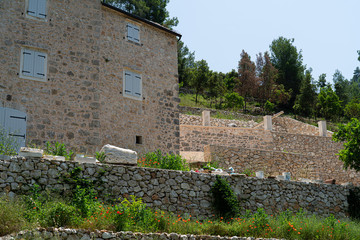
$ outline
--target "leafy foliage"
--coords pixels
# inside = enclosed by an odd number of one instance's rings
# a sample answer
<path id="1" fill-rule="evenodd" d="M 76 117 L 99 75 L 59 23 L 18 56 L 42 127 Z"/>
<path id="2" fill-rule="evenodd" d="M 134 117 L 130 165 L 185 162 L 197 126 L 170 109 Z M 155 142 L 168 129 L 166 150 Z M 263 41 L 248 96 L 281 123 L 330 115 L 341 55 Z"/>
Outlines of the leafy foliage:
<path id="1" fill-rule="evenodd" d="M 214 184 L 211 189 L 212 194 L 213 198 L 213 206 L 218 215 L 226 218 L 227 219 L 238 216 L 240 213 L 240 208 L 239 203 L 235 194 L 231 188 L 229 183 L 218 175 L 216 175 L 216 180 Z"/>
<path id="2" fill-rule="evenodd" d="M 56 156 L 64 156 L 66 160 L 70 160 L 73 157 L 74 153 L 72 150 L 67 150 L 65 144 L 57 142 L 55 142 L 53 146 L 49 143 L 51 142 L 46 142 L 45 151 L 46 154 L 48 154 Z"/>
<path id="3" fill-rule="evenodd" d="M 23 204 L 17 201 L 13 201 L 10 199 L 5 197 L 1 197 L 0 200 L 0 236 L 3 236 L 14 232 L 18 232 L 24 228 L 28 225 L 25 218 L 24 218 L 22 210 L 24 209 Z"/>
<path id="4" fill-rule="evenodd" d="M 0 126 L 0 155 L 9 155 L 7 156 L 15 155 L 17 154 L 17 150 L 19 147 L 15 137 L 9 136 L 9 135 L 4 128 Z"/>
<path id="5" fill-rule="evenodd" d="M 315 107 L 316 93 L 316 86 L 312 84 L 312 81 L 311 70 L 307 70 L 305 76 L 304 80 L 302 82 L 301 89 L 300 87 L 300 92 L 296 99 L 295 104 L 293 107 L 296 113 L 297 113 L 303 116 L 311 116 Z"/>
<path id="6" fill-rule="evenodd" d="M 106 153 L 104 152 L 95 152 L 95 156 L 98 161 L 103 162 L 105 161 L 106 157 Z"/>
<path id="7" fill-rule="evenodd" d="M 337 117 L 341 111 L 341 106 L 339 98 L 336 94 L 332 89 L 331 87 L 327 87 L 327 88 L 321 90 L 318 96 L 318 106 L 320 109 L 320 113 L 327 119 L 333 119 Z"/>
<path id="8" fill-rule="evenodd" d="M 344 168 L 346 169 L 350 168 L 356 171 L 360 171 L 360 121 L 354 117 L 348 124 L 344 125 L 343 124 L 339 125 L 339 130 L 333 134 L 333 140 L 337 142 L 343 141 L 344 149 L 339 150 L 339 158 L 344 164 Z"/>
<path id="9" fill-rule="evenodd" d="M 138 166 L 141 167 L 148 167 L 153 168 L 168 169 L 175 170 L 188 171 L 189 167 L 185 159 L 184 159 L 179 155 L 169 154 L 163 155 L 161 151 L 162 150 L 156 150 L 158 151 L 146 153 L 143 157 L 138 160 Z"/>
<path id="10" fill-rule="evenodd" d="M 210 74 L 209 68 L 207 63 L 205 60 L 195 61 L 194 67 L 191 71 L 191 76 L 189 84 L 194 89 L 195 93 L 195 101 L 197 104 L 198 99 L 198 95 L 203 93 L 208 83 L 208 81 Z"/>
<path id="11" fill-rule="evenodd" d="M 346 105 L 344 110 L 345 116 L 347 116 L 349 119 L 354 118 L 360 118 L 360 103 L 359 99 L 355 98 L 351 101 L 351 102 Z"/>
<path id="12" fill-rule="evenodd" d="M 244 105 L 244 98 L 239 95 L 238 93 L 232 92 L 233 93 L 229 93 L 225 94 L 225 107 L 230 109 L 235 110 L 241 109 Z"/>

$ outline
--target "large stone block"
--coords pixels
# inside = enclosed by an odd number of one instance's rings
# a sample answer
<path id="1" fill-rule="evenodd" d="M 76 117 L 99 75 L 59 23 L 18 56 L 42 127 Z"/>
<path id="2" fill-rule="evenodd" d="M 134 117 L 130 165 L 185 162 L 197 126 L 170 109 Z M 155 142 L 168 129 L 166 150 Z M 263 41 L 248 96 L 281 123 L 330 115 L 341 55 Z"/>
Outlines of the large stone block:
<path id="1" fill-rule="evenodd" d="M 25 147 L 21 147 L 20 149 L 19 156 L 26 157 L 34 157 L 39 158 L 43 157 L 43 150 L 41 149 L 29 148 Z"/>
<path id="2" fill-rule="evenodd" d="M 104 146 L 103 146 L 100 152 L 104 152 L 106 154 L 105 163 L 118 164 L 133 165 L 137 165 L 137 152 L 134 151 L 129 149 L 125 149 L 114 146 L 108 144 Z"/>

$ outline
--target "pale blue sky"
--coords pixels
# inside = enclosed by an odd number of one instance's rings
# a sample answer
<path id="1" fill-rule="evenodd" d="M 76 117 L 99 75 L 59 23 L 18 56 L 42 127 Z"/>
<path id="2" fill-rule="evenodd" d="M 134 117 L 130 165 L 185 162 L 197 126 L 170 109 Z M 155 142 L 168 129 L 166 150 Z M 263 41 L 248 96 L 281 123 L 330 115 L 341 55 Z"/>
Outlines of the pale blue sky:
<path id="1" fill-rule="evenodd" d="M 313 76 L 316 81 L 321 73 L 327 73 L 327 81 L 332 82 L 332 76 L 338 68 L 348 80 L 352 78 L 354 70 L 360 63 L 357 59 L 357 50 L 360 50 L 360 0 L 240 0 L 170 0 L 168 7 L 171 17 L 177 16 L 180 22 L 174 29 L 183 35 L 182 39 L 191 51 L 195 51 L 196 60 L 206 59 L 211 70 L 225 72 L 236 69 L 242 49 L 249 53 L 253 61 L 256 59 L 256 53 L 267 51 L 272 41 L 280 36 L 296 39 L 294 43 L 298 50 L 302 50 L 304 64 L 313 68 Z"/>

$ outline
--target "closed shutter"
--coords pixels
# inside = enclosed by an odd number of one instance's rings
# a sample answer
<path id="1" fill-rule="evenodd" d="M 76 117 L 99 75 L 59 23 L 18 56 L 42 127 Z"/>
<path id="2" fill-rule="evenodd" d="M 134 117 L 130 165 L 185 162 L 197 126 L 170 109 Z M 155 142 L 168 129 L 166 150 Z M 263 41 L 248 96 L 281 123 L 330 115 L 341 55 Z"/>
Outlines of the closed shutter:
<path id="1" fill-rule="evenodd" d="M 26 135 L 26 113 L 13 109 L 5 108 L 4 121 L 4 127 L 8 134 L 16 139 L 17 143 L 18 151 L 21 147 L 25 147 Z"/>
<path id="2" fill-rule="evenodd" d="M 125 94 L 132 95 L 133 95 L 133 89 L 132 82 L 133 74 L 129 72 L 125 71 Z"/>
<path id="3" fill-rule="evenodd" d="M 23 53 L 23 60 L 22 75 L 27 76 L 34 76 L 34 55 L 35 55 L 34 51 L 26 49 L 24 49 L 22 53 Z"/>
<path id="4" fill-rule="evenodd" d="M 35 16 L 37 16 L 38 2 L 37 0 L 28 0 L 28 7 L 27 14 L 29 15 L 37 17 Z"/>
<path id="5" fill-rule="evenodd" d="M 36 52 L 35 53 L 35 60 L 34 73 L 34 77 L 41 78 L 45 78 L 45 67 L 46 55 L 44 53 Z"/>
<path id="6" fill-rule="evenodd" d="M 140 98 L 141 96 L 141 79 L 140 75 L 136 74 L 134 74 L 133 82 L 133 86 L 134 96 Z"/>
<path id="7" fill-rule="evenodd" d="M 135 42 L 140 43 L 140 29 L 136 26 L 134 24 L 133 29 L 133 38 Z"/>
<path id="8" fill-rule="evenodd" d="M 128 40 L 133 41 L 134 41 L 133 36 L 133 28 L 132 24 L 127 24 L 127 36 Z"/>
<path id="9" fill-rule="evenodd" d="M 46 16 L 46 0 L 36 0 L 38 1 L 37 4 L 37 16 L 41 18 L 45 18 Z"/>

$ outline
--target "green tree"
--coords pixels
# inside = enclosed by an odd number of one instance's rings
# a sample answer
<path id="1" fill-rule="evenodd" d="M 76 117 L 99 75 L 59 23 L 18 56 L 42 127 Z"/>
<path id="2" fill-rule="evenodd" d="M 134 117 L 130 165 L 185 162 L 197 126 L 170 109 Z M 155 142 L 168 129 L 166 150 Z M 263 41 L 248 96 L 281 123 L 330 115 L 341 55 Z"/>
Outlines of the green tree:
<path id="1" fill-rule="evenodd" d="M 229 92 L 233 92 L 234 90 L 235 85 L 236 85 L 238 74 L 235 69 L 232 69 L 230 72 L 226 73 L 224 81 L 226 86 L 227 91 Z"/>
<path id="2" fill-rule="evenodd" d="M 262 54 L 257 55 L 257 61 L 256 67 L 259 80 L 259 96 L 263 103 L 270 99 L 274 95 L 273 91 L 277 88 L 276 84 L 276 80 L 278 71 L 277 70 L 272 64 L 268 52 L 265 52 L 264 57 L 262 57 Z"/>
<path id="3" fill-rule="evenodd" d="M 178 65 L 179 83 L 185 88 L 189 86 L 189 82 L 191 77 L 191 69 L 194 67 L 195 63 L 195 53 L 190 51 L 188 47 L 182 41 L 178 41 Z"/>
<path id="4" fill-rule="evenodd" d="M 225 107 L 230 109 L 235 110 L 241 109 L 244 105 L 244 98 L 237 93 L 233 92 L 231 93 L 229 93 L 225 94 L 225 100 L 226 102 Z"/>
<path id="5" fill-rule="evenodd" d="M 347 168 L 353 169 L 358 172 L 360 169 L 360 123 L 358 119 L 354 118 L 346 125 L 342 125 L 344 124 L 339 125 L 339 129 L 338 132 L 335 132 L 332 137 L 334 141 L 338 142 L 342 141 L 344 148 L 339 151 L 339 158 L 344 164 L 344 169 L 349 169 Z"/>
<path id="6" fill-rule="evenodd" d="M 244 111 L 246 111 L 246 103 L 253 97 L 254 97 L 257 91 L 259 86 L 258 82 L 258 78 L 256 77 L 255 70 L 256 66 L 255 65 L 251 60 L 249 55 L 243 50 L 242 49 L 241 58 L 238 67 L 238 80 L 236 88 L 236 92 L 237 92 L 242 96 L 244 97 Z"/>
<path id="7" fill-rule="evenodd" d="M 358 61 L 360 61 L 360 50 L 356 52 L 358 53 L 358 56 L 359 54 Z"/>
<path id="8" fill-rule="evenodd" d="M 341 112 L 342 107 L 341 106 L 339 98 L 336 94 L 332 89 L 331 87 L 322 88 L 318 96 L 318 106 L 323 117 L 324 116 L 328 120 L 336 118 Z"/>
<path id="9" fill-rule="evenodd" d="M 358 98 L 354 98 L 346 105 L 344 110 L 345 116 L 349 118 L 349 119 L 354 118 L 360 118 L 360 102 Z"/>
<path id="10" fill-rule="evenodd" d="M 207 87 L 209 76 L 210 78 L 210 73 L 208 65 L 206 61 L 205 60 L 195 61 L 194 67 L 191 71 L 191 75 L 189 84 L 194 90 L 196 95 L 195 99 L 196 105 L 198 101 L 198 95 L 203 93 L 206 87 Z"/>
<path id="11" fill-rule="evenodd" d="M 345 79 L 341 72 L 338 70 L 336 70 L 334 75 L 333 76 L 333 80 L 336 94 L 342 102 L 343 107 L 344 106 L 348 103 L 349 99 L 349 85 L 350 85 L 349 81 Z"/>
<path id="12" fill-rule="evenodd" d="M 326 74 L 321 74 L 319 77 L 318 82 L 317 80 L 316 86 L 318 87 L 319 91 L 323 88 L 326 87 L 327 83 L 326 82 Z"/>
<path id="13" fill-rule="evenodd" d="M 165 9 L 170 0 L 104 0 L 104 2 L 110 4 L 130 13 L 149 20 L 163 25 L 170 28 L 178 25 L 178 18 L 169 18 L 169 12 Z"/>
<path id="14" fill-rule="evenodd" d="M 209 78 L 206 86 L 205 93 L 205 98 L 211 99 L 210 100 L 210 106 L 212 106 L 212 103 L 216 103 L 217 99 L 221 96 L 223 96 L 226 91 L 226 87 L 224 82 L 225 74 L 216 72 L 209 71 Z"/>
<path id="15" fill-rule="evenodd" d="M 302 82 L 299 95 L 298 94 L 295 103 L 293 107 L 296 113 L 301 115 L 304 116 L 308 117 L 312 115 L 315 104 L 316 96 L 316 87 L 312 82 L 312 78 L 311 73 L 312 69 L 306 71 L 304 80 Z"/>
<path id="16" fill-rule="evenodd" d="M 290 100 L 284 107 L 291 108 L 294 104 L 295 96 L 299 94 L 300 90 L 301 82 L 303 78 L 305 67 L 304 69 L 303 62 L 302 54 L 293 44 L 295 39 L 287 39 L 283 37 L 279 37 L 278 39 L 273 40 L 270 46 L 271 61 L 272 63 L 278 71 L 277 84 L 283 84 L 285 88 L 288 92 L 291 88 L 293 94 Z"/>

